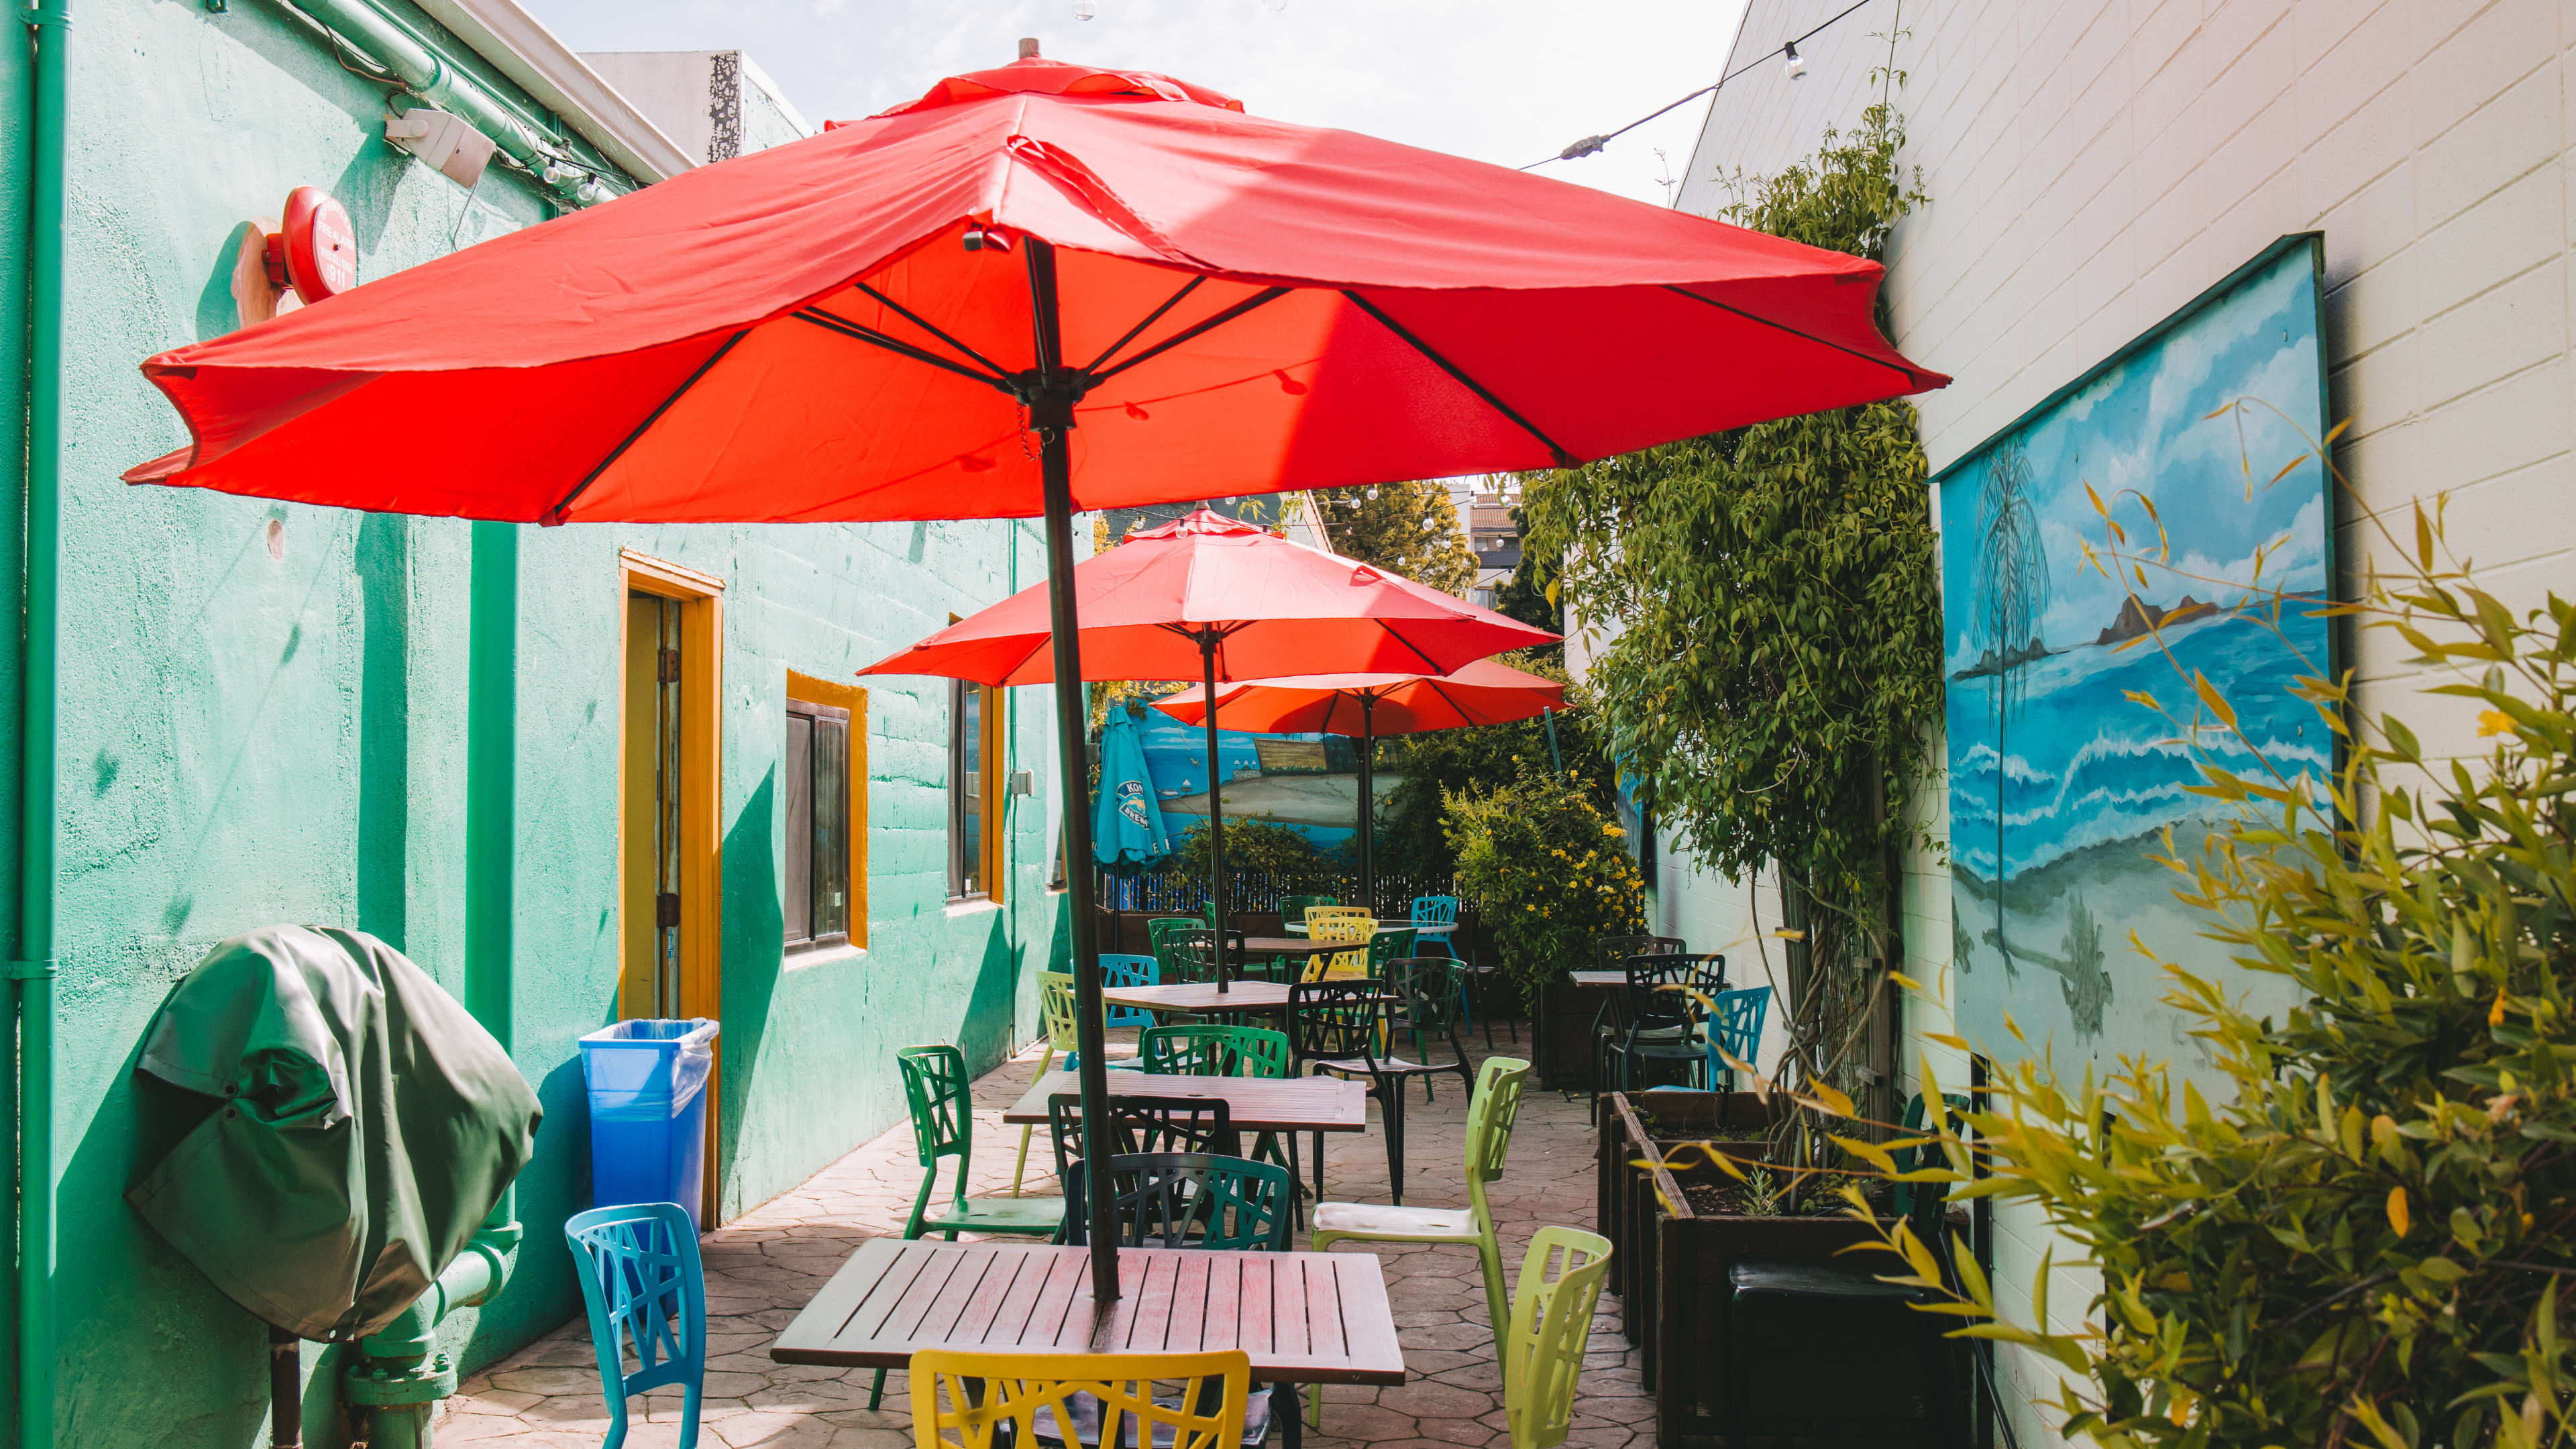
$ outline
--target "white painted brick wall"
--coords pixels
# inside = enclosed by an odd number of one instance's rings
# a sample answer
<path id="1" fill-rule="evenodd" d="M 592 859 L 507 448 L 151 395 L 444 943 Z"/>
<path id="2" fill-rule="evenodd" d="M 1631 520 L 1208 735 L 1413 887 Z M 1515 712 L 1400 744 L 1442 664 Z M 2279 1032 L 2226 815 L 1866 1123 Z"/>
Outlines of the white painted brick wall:
<path id="1" fill-rule="evenodd" d="M 1895 98 L 1932 204 L 1898 229 L 1888 257 L 1894 338 L 1908 354 L 1958 381 L 1918 401 L 1934 469 L 1955 459 L 2288 231 L 2325 232 L 2330 408 L 2350 425 L 2339 458 L 2364 506 L 2401 513 L 2413 498 L 2448 492 L 2452 543 L 2510 603 L 2576 587 L 2576 398 L 2571 398 L 2570 71 L 2576 0 L 1872 0 L 1800 46 L 1809 73 L 1792 84 L 1774 59 L 1731 80 L 1713 101 L 1679 198 L 1684 208 L 1712 214 L 1729 199 L 1722 176 L 1771 173 L 1807 155 L 1881 93 L 1870 72 L 1889 63 L 1910 74 Z M 2423 697 L 2383 641 L 2366 634 L 2355 653 L 2366 711 L 2402 708 L 2431 746 L 2474 750 L 2469 709 Z M 1746 888 L 1669 863 L 1661 882 L 1665 920 L 1694 943 L 1736 939 L 1750 918 Z M 1931 858 L 1912 862 L 1904 892 L 1912 974 L 1944 985 L 1951 932 L 1947 871 Z M 1752 0 L 1728 72 L 1819 24 L 1849 0 Z M 2006 1212 L 1998 1223 L 1998 1287 L 2005 1304 L 2022 1306 L 2049 1235 L 2044 1223 Z M 1965 1063 L 1920 1037 L 1947 1029 L 1937 1005 L 1912 1008 L 1912 1047 L 1948 1085 L 1965 1082 Z M 2365 568 L 2379 540 L 2347 504 L 2336 541 L 2347 567 Z M 2082 1271 L 2059 1263 L 2051 1313 L 2069 1325 L 2091 1292 Z M 2003 1360 L 2022 1399 L 2052 1394 L 2053 1372 L 2010 1349 Z M 2049 1416 L 2024 1404 L 2012 1416 L 2022 1444 L 2055 1442 Z M 1937 788 L 1919 803 L 1940 827 L 1944 803 Z"/>

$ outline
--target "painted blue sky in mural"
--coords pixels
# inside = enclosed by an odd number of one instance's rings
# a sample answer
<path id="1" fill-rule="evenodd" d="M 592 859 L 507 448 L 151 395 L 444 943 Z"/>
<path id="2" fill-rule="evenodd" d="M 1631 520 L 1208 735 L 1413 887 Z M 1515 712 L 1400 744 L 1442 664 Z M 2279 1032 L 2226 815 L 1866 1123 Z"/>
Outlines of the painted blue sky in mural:
<path id="1" fill-rule="evenodd" d="M 1147 708 L 1138 724 L 1156 795 L 1166 801 L 1203 794 L 1208 789 L 1203 728 L 1180 722 L 1159 710 Z M 1258 740 L 1324 741 L 1325 735 L 1314 733 L 1267 734 L 1219 729 L 1218 740 L 1222 779 L 1233 783 L 1225 793 L 1228 818 L 1259 817 L 1266 792 L 1251 789 L 1260 771 Z M 1299 801 L 1323 807 L 1323 811 L 1346 819 L 1356 806 L 1355 778 L 1328 778 L 1279 782 L 1281 789 L 1308 796 L 1335 788 L 1349 793 L 1348 801 Z M 1336 828 L 1305 821 L 1279 820 L 1303 831 L 1320 848 L 1329 848 L 1350 840 L 1356 831 L 1347 826 Z M 1164 826 L 1176 845 L 1191 828 L 1204 823 L 1204 815 L 1166 811 Z M 1382 800 L 1392 781 L 1381 778 L 1376 793 Z"/>

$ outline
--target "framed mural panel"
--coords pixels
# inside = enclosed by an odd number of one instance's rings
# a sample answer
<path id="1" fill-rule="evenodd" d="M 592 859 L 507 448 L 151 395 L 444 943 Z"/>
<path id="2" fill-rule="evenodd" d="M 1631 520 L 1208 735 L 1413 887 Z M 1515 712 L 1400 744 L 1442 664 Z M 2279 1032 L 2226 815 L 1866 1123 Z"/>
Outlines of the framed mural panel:
<path id="1" fill-rule="evenodd" d="M 2321 235 L 2289 235 L 1936 476 L 1942 530 L 1949 828 L 1954 933 L 1950 992 L 1961 1034 L 1982 1053 L 2006 1061 L 2044 1050 L 2064 1066 L 2139 1054 L 2191 1068 L 2201 1054 L 2169 1007 L 2160 962 L 2175 962 L 2261 1004 L 2280 985 L 2239 972 L 2173 892 L 2182 879 L 2156 861 L 2165 831 L 2188 859 L 2230 807 L 2189 791 L 2204 760 L 2236 770 L 2320 778 L 2335 765 L 2333 734 L 2294 687 L 2302 676 L 2332 675 L 2330 621 L 2313 615 L 2331 582 L 2331 485 L 2317 449 L 2327 427 L 2320 317 Z M 2237 714 L 2233 732 L 2199 699 L 2192 677 L 2204 676 Z"/>

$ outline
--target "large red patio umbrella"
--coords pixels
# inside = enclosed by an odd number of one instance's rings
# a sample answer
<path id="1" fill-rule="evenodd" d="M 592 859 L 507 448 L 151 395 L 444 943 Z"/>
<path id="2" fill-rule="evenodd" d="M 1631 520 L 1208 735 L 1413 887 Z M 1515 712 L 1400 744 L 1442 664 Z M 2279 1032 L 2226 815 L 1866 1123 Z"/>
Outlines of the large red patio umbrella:
<path id="1" fill-rule="evenodd" d="M 1073 510 L 1566 464 L 1741 424 L 1942 386 L 1884 342 L 1870 319 L 1880 266 L 1546 179 L 1356 135 L 1252 117 L 1226 97 L 1161 76 L 1033 59 L 940 82 L 918 101 L 805 140 L 691 171 L 601 206 L 494 239 L 234 334 L 154 356 L 143 367 L 183 416 L 190 443 L 127 474 L 132 480 L 374 510 L 511 521 L 817 521 L 1046 516 L 1068 846 L 1085 858 L 1079 646 L 1071 592 Z M 1086 1112 L 1105 1102 L 1088 872 L 1070 877 Z M 1118 1296 L 1106 1194 L 1093 1195 L 1096 1302 Z"/>
<path id="2" fill-rule="evenodd" d="M 1073 568 L 1072 585 L 1084 677 L 1097 680 L 1161 680 L 1200 676 L 1204 692 L 1224 681 L 1263 677 L 1294 667 L 1410 668 L 1437 673 L 1499 651 L 1555 640 L 1558 636 L 1382 570 L 1291 541 L 1204 508 L 1140 534 Z M 859 673 L 942 675 L 994 685 L 1040 684 L 1056 680 L 1047 585 L 1038 585 L 947 627 Z M 1228 707 L 1222 695 L 1217 712 L 1202 711 L 1208 764 L 1212 924 L 1217 932 L 1217 989 L 1228 990 L 1227 903 L 1217 716 Z"/>
<path id="3" fill-rule="evenodd" d="M 1215 690 L 1200 685 L 1154 701 L 1154 707 L 1185 723 L 1207 723 L 1213 740 L 1213 717 L 1222 712 L 1229 728 L 1248 731 L 1329 733 L 1360 738 L 1357 825 L 1362 902 L 1375 910 L 1373 858 L 1373 754 L 1377 737 L 1517 721 L 1563 706 L 1563 684 L 1489 659 L 1479 659 L 1447 674 L 1326 674 L 1246 680 Z"/>

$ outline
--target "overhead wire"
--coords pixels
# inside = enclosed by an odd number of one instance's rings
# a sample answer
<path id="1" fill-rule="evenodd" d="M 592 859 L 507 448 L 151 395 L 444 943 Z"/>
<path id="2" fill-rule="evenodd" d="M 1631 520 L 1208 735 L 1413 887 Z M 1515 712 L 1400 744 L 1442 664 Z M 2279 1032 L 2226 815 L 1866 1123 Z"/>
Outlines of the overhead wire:
<path id="1" fill-rule="evenodd" d="M 1585 137 L 1569 145 L 1557 155 L 1540 159 L 1516 169 L 1527 171 L 1551 162 L 1578 159 L 1599 153 L 1612 140 L 1696 99 L 1713 95 L 1729 81 L 1793 50 L 1798 45 L 1869 4 L 1872 0 L 1855 0 L 1852 4 L 1804 33 L 1723 75 L 1716 83 L 1690 93 L 1640 118 L 1609 132 Z"/>

